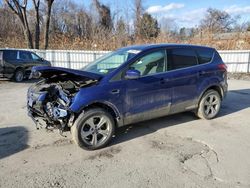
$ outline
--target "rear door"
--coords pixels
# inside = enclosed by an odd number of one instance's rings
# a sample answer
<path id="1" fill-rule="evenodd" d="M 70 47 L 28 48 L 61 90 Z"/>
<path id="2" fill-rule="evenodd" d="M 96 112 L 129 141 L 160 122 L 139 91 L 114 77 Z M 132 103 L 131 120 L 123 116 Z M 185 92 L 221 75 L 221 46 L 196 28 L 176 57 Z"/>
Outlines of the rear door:
<path id="1" fill-rule="evenodd" d="M 195 108 L 196 103 L 196 99 L 198 95 L 197 89 L 198 75 L 199 68 L 198 67 L 198 62 L 197 57 L 195 51 L 191 48 L 184 47 L 182 48 L 176 48 L 168 49 L 167 52 L 168 56 L 167 61 L 167 70 L 171 79 L 171 84 L 173 88 L 172 98 L 171 113 L 174 113 L 191 109 Z"/>
<path id="2" fill-rule="evenodd" d="M 214 50 L 209 48 L 198 48 L 196 49 L 195 49 L 197 54 L 198 60 L 200 66 L 199 67 L 199 77 L 200 83 L 204 83 L 205 80 L 209 78 L 211 78 L 211 76 L 215 76 L 216 71 L 213 70 L 218 67 L 212 65 L 211 62 L 212 61 L 214 54 Z"/>
<path id="3" fill-rule="evenodd" d="M 17 50 L 4 50 L 3 53 L 3 62 L 4 68 L 3 66 L 4 72 L 4 74 L 9 75 L 9 74 L 13 74 L 15 72 L 16 66 L 18 62 L 17 57 L 18 59 L 18 55 Z"/>

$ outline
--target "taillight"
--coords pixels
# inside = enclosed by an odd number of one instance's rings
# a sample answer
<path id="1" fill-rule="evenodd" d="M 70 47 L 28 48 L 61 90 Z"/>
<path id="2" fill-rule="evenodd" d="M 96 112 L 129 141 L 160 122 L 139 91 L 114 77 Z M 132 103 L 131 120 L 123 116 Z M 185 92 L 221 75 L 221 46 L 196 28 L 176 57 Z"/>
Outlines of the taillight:
<path id="1" fill-rule="evenodd" d="M 223 63 L 222 64 L 218 64 L 218 68 L 221 70 L 226 71 L 227 70 L 227 66 Z"/>

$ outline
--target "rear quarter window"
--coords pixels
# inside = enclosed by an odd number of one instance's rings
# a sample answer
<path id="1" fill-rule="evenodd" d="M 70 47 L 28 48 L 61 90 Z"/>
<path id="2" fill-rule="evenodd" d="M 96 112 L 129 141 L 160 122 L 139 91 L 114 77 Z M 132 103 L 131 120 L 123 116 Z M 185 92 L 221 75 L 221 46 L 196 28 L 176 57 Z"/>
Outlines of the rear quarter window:
<path id="1" fill-rule="evenodd" d="M 17 58 L 17 51 L 12 50 L 14 51 L 10 50 L 5 50 L 7 51 L 3 51 L 3 56 L 4 60 L 16 60 Z"/>
<path id="2" fill-rule="evenodd" d="M 173 70 L 177 69 L 184 68 L 196 65 L 198 64 L 196 54 L 194 50 L 193 49 L 185 48 L 178 48 L 174 49 L 169 49 L 167 53 L 168 58 L 167 60 L 167 64 L 168 70 Z"/>
<path id="3" fill-rule="evenodd" d="M 198 58 L 199 64 L 204 64 L 210 62 L 212 59 L 214 54 L 214 50 L 212 49 L 200 48 L 202 49 L 196 49 L 197 54 Z"/>

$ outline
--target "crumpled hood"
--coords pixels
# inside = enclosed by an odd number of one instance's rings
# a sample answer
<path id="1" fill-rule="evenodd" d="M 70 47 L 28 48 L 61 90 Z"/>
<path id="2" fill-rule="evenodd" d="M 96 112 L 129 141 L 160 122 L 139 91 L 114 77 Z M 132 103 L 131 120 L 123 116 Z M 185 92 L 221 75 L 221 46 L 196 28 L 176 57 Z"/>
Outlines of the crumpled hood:
<path id="1" fill-rule="evenodd" d="M 84 78 L 87 78 L 95 80 L 100 80 L 103 76 L 99 74 L 89 72 L 78 70 L 71 69 L 58 67 L 42 66 L 34 66 L 31 71 L 30 79 L 31 78 L 50 78 L 54 76 L 62 75 L 62 76 L 66 74 L 66 75 L 71 76 L 69 75 L 82 77 Z"/>

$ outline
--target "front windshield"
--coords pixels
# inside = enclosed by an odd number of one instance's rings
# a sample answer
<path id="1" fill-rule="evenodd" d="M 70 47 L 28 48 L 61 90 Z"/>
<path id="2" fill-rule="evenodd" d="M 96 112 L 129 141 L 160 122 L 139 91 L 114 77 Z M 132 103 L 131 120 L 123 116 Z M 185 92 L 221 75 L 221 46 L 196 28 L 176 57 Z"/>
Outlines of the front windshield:
<path id="1" fill-rule="evenodd" d="M 118 67 L 133 57 L 141 51 L 135 50 L 129 50 L 125 49 L 127 50 L 120 50 L 109 53 L 103 56 L 92 63 L 91 63 L 82 69 L 82 70 L 91 72 L 96 73 L 102 74 L 106 74 L 110 72 Z"/>

